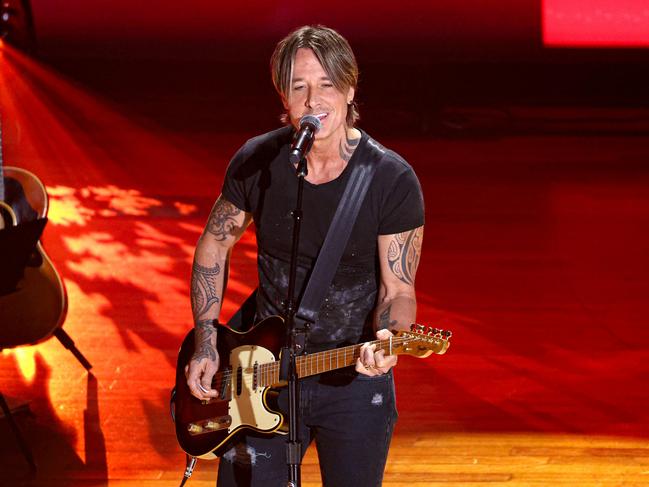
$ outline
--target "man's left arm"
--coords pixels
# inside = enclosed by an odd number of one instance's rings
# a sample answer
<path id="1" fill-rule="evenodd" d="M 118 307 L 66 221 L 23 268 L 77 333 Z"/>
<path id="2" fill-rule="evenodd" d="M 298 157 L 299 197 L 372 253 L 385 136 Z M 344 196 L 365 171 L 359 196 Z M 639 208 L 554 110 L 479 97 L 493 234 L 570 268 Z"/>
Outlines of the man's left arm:
<path id="1" fill-rule="evenodd" d="M 387 339 L 392 335 L 391 330 L 408 330 L 411 324 L 415 322 L 416 312 L 415 277 L 421 254 L 424 226 L 400 233 L 389 235 L 378 235 L 378 249 L 380 265 L 380 285 L 374 319 L 374 327 L 378 339 L 383 340 Z M 384 356 L 383 351 L 375 351 L 373 347 L 365 346 L 361 348 L 361 355 L 356 365 L 356 369 L 359 373 L 370 376 L 385 374 L 397 363 L 397 356 Z"/>

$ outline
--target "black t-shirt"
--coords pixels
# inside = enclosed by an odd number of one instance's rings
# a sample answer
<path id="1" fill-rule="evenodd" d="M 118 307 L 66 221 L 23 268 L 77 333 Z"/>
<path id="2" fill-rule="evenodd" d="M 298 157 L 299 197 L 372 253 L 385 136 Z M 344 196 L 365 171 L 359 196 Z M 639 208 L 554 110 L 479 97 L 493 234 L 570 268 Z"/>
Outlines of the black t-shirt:
<path id="1" fill-rule="evenodd" d="M 320 311 L 318 321 L 311 325 L 307 343 L 308 353 L 356 343 L 373 338 L 372 319 L 379 279 L 377 236 L 403 232 L 424 225 L 424 207 L 420 185 L 410 165 L 393 151 L 381 148 L 387 152 L 380 162 L 357 218 L 336 274 Z M 232 159 L 227 170 L 222 191 L 223 196 L 240 209 L 253 215 L 258 246 L 259 291 L 257 297 L 257 315 L 259 319 L 282 313 L 287 294 L 293 223 L 291 212 L 295 208 L 298 178 L 288 156 L 293 132 L 292 127 L 285 127 L 248 140 Z M 306 279 L 313 267 L 353 167 L 369 153 L 368 144 L 378 144 L 361 130 L 362 137 L 352 157 L 340 176 L 329 182 L 317 185 L 304 181 L 303 216 L 300 239 L 296 286 L 298 304 L 306 284 Z"/>

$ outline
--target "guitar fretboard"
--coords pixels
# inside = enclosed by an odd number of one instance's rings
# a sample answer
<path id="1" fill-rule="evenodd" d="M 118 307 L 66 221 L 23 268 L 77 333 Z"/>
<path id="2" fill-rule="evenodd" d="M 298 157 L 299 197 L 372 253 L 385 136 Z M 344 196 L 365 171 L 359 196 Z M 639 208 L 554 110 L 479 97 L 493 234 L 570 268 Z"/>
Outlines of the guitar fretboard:
<path id="1" fill-rule="evenodd" d="M 360 353 L 361 345 L 354 345 L 297 357 L 296 363 L 298 379 L 354 365 L 359 357 Z M 276 361 L 268 364 L 262 364 L 258 366 L 258 379 L 262 387 L 270 386 L 279 383 L 280 362 Z M 389 342 L 375 341 L 377 342 L 370 342 L 377 345 L 377 350 L 383 348 L 382 343 L 386 346 L 389 346 Z"/>
<path id="2" fill-rule="evenodd" d="M 354 365 L 359 357 L 362 344 L 359 344 L 297 357 L 296 363 L 298 378 L 302 378 Z M 257 384 L 262 387 L 274 386 L 280 382 L 280 362 L 276 361 L 269 363 L 256 365 L 257 370 L 256 372 Z M 370 342 L 370 345 L 376 345 L 375 351 L 383 350 L 386 355 L 391 355 L 394 348 L 409 340 L 412 341 L 412 338 L 402 337 L 394 337 L 390 340 L 379 340 Z"/>

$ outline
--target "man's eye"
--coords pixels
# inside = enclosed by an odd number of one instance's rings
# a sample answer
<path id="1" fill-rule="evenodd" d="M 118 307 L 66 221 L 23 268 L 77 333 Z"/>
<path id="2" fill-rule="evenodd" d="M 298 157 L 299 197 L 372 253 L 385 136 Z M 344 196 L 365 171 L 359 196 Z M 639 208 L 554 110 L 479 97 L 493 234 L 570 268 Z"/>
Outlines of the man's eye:
<path id="1" fill-rule="evenodd" d="M 321 85 L 324 87 L 327 88 L 333 87 L 333 84 L 329 83 L 325 83 Z"/>
<path id="2" fill-rule="evenodd" d="M 293 89 L 294 91 L 298 91 L 303 89 L 305 87 L 302 85 L 298 85 L 300 86 L 294 86 Z"/>

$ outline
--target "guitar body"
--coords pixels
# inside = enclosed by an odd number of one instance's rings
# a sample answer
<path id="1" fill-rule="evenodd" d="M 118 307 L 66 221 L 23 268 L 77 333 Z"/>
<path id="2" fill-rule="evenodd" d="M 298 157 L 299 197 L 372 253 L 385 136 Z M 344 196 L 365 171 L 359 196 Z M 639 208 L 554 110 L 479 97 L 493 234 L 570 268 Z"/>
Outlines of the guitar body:
<path id="1" fill-rule="evenodd" d="M 192 395 L 187 385 L 184 371 L 194 353 L 194 330 L 190 331 L 182 344 L 178 357 L 174 403 L 174 416 L 177 439 L 182 449 L 191 456 L 208 459 L 222 455 L 239 433 L 245 430 L 267 433 L 284 432 L 284 417 L 275 410 L 278 391 L 272 387 L 254 387 L 252 369 L 256 363 L 261 364 L 275 361 L 283 344 L 286 331 L 283 320 L 278 317 L 271 317 L 261 322 L 247 333 L 239 333 L 222 326 L 218 330 L 217 347 L 220 359 L 219 370 L 226 377 L 215 380 L 214 387 L 219 393 L 219 397 L 205 404 Z M 191 425 L 207 420 L 219 423 L 216 430 L 192 435 Z M 231 370 L 235 380 L 227 381 Z M 237 379 L 236 372 L 240 366 L 241 372 Z"/>
<path id="2" fill-rule="evenodd" d="M 0 295 L 0 349 L 29 344 L 34 344 L 46 339 L 63 323 L 67 312 L 67 300 L 64 284 L 51 261 L 39 242 L 29 259 L 23 277 L 13 291 Z M 17 225 L 33 219 L 46 217 L 48 205 L 47 194 L 43 185 L 37 177 L 29 171 L 12 167 L 4 167 L 6 194 L 0 210 L 1 219 L 0 228 Z"/>

